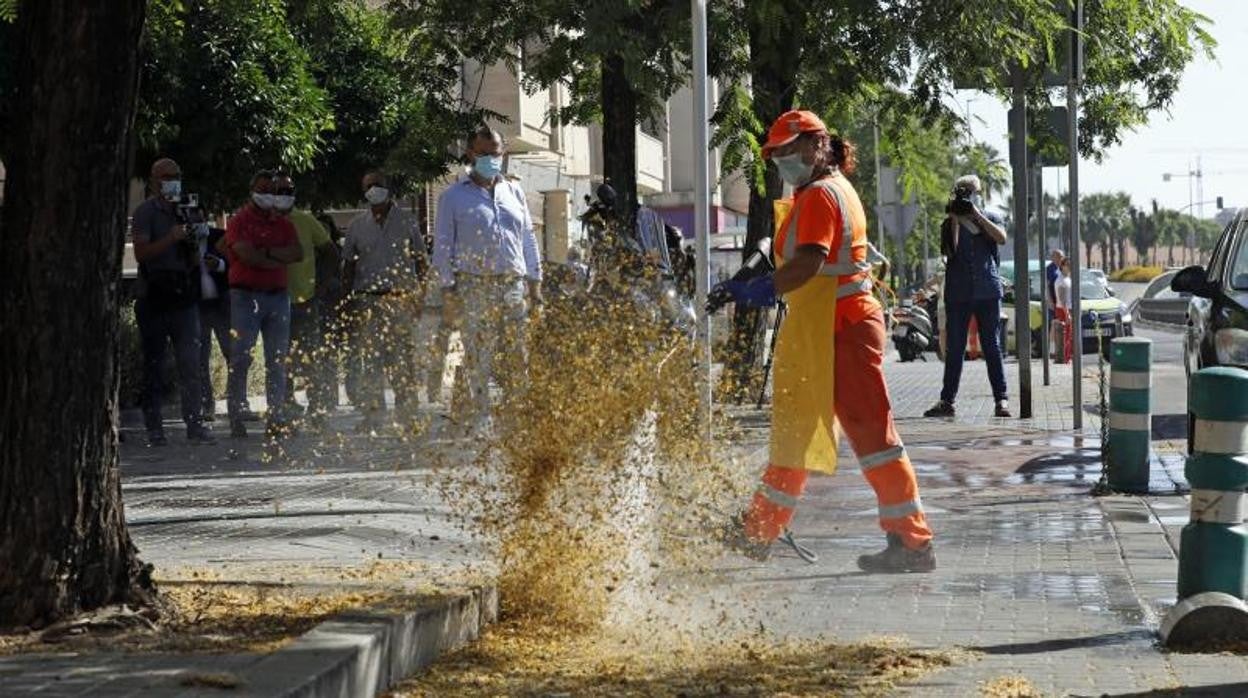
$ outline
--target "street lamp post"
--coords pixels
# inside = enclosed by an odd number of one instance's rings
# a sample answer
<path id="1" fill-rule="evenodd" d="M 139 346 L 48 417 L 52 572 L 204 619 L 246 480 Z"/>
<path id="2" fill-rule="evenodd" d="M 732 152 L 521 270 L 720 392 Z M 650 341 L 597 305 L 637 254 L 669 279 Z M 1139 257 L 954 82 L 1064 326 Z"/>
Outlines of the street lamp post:
<path id="1" fill-rule="evenodd" d="M 1169 182 L 1174 178 L 1187 178 L 1189 186 L 1189 203 L 1186 210 L 1190 211 L 1196 204 L 1194 200 L 1193 184 L 1200 181 L 1203 176 L 1199 163 L 1194 171 L 1189 160 L 1189 168 L 1187 174 L 1179 173 L 1163 173 L 1163 182 Z M 1185 241 L 1186 252 L 1190 259 L 1194 253 L 1193 248 L 1195 243 L 1194 238 L 1194 233 L 1189 232 L 1187 239 Z"/>
<path id="2" fill-rule="evenodd" d="M 696 247 L 696 304 L 700 311 L 697 330 L 700 384 L 699 388 L 700 406 L 699 415 L 702 420 L 702 436 L 708 445 L 711 439 L 712 379 L 711 324 L 710 314 L 705 311 L 710 282 L 709 259 L 709 209 L 710 201 L 709 178 L 709 134 L 707 52 L 707 0 L 691 0 L 692 21 L 693 71 L 693 126 L 694 202 Z"/>

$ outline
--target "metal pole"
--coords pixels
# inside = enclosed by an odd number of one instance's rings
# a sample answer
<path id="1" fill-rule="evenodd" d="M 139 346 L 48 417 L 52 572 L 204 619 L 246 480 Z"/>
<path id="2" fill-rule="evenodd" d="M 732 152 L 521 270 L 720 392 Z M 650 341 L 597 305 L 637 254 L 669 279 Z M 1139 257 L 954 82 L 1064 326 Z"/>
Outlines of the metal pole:
<path id="1" fill-rule="evenodd" d="M 693 127 L 694 203 L 696 246 L 696 307 L 700 310 L 705 308 L 710 282 L 709 259 L 709 215 L 710 199 L 708 162 L 710 142 L 708 104 L 706 0 L 691 0 L 693 61 Z M 700 382 L 699 391 L 703 437 L 708 445 L 711 439 L 712 380 L 711 323 L 710 313 L 699 312 L 699 321 L 697 330 Z"/>
<path id="2" fill-rule="evenodd" d="M 1039 245 L 1037 251 L 1037 257 L 1041 269 L 1040 282 L 1042 286 L 1041 291 L 1041 336 L 1040 341 L 1042 365 L 1043 385 L 1047 386 L 1051 385 L 1050 363 L 1050 341 L 1049 337 L 1050 327 L 1049 315 L 1051 308 L 1051 304 L 1045 262 L 1045 253 L 1047 245 L 1047 223 L 1043 184 L 1043 166 L 1038 162 L 1036 167 L 1037 177 L 1037 190 L 1036 194 L 1038 211 Z"/>
<path id="3" fill-rule="evenodd" d="M 1030 321 L 1028 255 L 1029 242 L 1027 234 L 1028 202 L 1026 95 L 1021 68 L 1016 65 L 1012 70 L 1013 87 L 1010 132 L 1011 161 L 1013 165 L 1014 230 L 1012 230 L 1014 250 L 1014 289 L 1016 354 L 1018 362 L 1019 406 L 1019 417 L 1025 419 L 1032 417 L 1031 353 L 1029 345 Z"/>
<path id="4" fill-rule="evenodd" d="M 873 118 L 873 142 L 875 173 L 876 212 L 877 234 L 877 247 L 881 253 L 885 253 L 881 174 L 881 156 L 879 146 L 878 113 Z"/>
<path id="5" fill-rule="evenodd" d="M 929 231 L 929 218 L 921 197 L 919 199 L 919 210 L 922 215 L 923 222 L 921 230 L 923 247 L 922 278 L 919 282 L 925 284 L 930 275 L 928 263 L 930 256 L 929 241 L 928 237 Z"/>
<path id="6" fill-rule="evenodd" d="M 1081 300 L 1081 263 L 1080 259 L 1081 241 L 1079 211 L 1079 178 L 1078 125 L 1078 76 L 1072 71 L 1067 90 L 1069 129 L 1069 208 L 1071 235 L 1071 296 L 1072 367 L 1072 381 L 1073 429 L 1079 432 L 1083 427 L 1082 376 L 1082 353 L 1083 342 Z M 1080 40 L 1077 32 L 1072 32 L 1072 45 L 1075 49 Z M 1099 333 L 1099 319 L 1093 329 Z M 1080 55 L 1077 50 L 1071 55 Z"/>

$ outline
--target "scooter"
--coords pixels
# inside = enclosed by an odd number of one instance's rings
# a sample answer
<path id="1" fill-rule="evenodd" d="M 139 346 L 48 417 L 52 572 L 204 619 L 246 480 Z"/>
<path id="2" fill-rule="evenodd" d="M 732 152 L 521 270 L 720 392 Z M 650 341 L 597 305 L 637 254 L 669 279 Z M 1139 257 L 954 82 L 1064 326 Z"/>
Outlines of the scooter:
<path id="1" fill-rule="evenodd" d="M 932 350 L 936 347 L 938 340 L 936 327 L 934 320 L 936 311 L 937 295 L 933 293 L 920 293 L 917 299 L 905 299 L 892 312 L 892 327 L 893 341 L 902 362 L 908 362 L 918 359 L 926 360 L 924 352 Z"/>

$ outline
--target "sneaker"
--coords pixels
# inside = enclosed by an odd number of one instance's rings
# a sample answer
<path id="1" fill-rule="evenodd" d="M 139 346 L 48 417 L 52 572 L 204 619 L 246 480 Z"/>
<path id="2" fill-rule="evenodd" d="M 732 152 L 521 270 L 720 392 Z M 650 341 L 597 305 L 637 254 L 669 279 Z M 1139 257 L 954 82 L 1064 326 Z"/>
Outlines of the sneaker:
<path id="1" fill-rule="evenodd" d="M 1009 407 L 1008 400 L 997 400 L 995 404 L 994 416 L 1000 418 L 1008 418 L 1012 417 Z"/>
<path id="2" fill-rule="evenodd" d="M 907 548 L 898 534 L 888 533 L 887 538 L 887 547 L 879 553 L 858 556 L 858 567 L 866 573 L 890 573 L 931 572 L 937 567 L 934 552 L 930 542 L 920 549 L 914 550 Z"/>
<path id="3" fill-rule="evenodd" d="M 752 560 L 759 562 L 765 562 L 770 558 L 772 542 L 768 541 L 760 541 L 747 536 L 744 529 L 744 514 L 738 513 L 730 518 L 723 526 L 720 531 L 720 538 L 726 548 L 739 553 Z"/>
<path id="4" fill-rule="evenodd" d="M 154 431 L 148 433 L 147 440 L 147 447 L 162 447 L 167 445 L 167 439 L 163 431 Z"/>
<path id="5" fill-rule="evenodd" d="M 188 427 L 187 432 L 187 441 L 193 445 L 212 445 L 217 442 L 210 430 L 200 424 L 199 426 Z"/>
<path id="6" fill-rule="evenodd" d="M 261 421 L 261 416 L 257 413 L 249 408 L 241 412 L 240 421 L 251 422 L 257 422 Z"/>
<path id="7" fill-rule="evenodd" d="M 935 405 L 927 410 L 924 414 L 925 417 L 955 417 L 955 408 L 953 404 L 940 400 Z"/>
<path id="8" fill-rule="evenodd" d="M 230 436 L 237 439 L 246 438 L 248 435 L 246 427 L 244 423 L 240 418 L 235 420 L 231 420 L 230 425 Z"/>

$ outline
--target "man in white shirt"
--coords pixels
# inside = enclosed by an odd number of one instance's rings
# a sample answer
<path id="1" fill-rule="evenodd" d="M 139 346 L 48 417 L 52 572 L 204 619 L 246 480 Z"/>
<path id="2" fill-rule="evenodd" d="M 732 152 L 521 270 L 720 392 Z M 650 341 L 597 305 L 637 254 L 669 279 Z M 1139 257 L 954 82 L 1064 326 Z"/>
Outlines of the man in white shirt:
<path id="1" fill-rule="evenodd" d="M 363 177 L 362 188 L 369 207 L 350 223 L 344 239 L 343 252 L 345 285 L 351 294 L 348 313 L 352 327 L 353 346 L 363 359 L 360 391 L 363 396 L 365 418 L 356 429 L 366 433 L 379 427 L 385 404 L 381 373 L 385 373 L 395 394 L 395 407 L 404 419 L 412 417 L 417 403 L 413 328 L 418 319 L 424 291 L 426 249 L 417 217 L 394 204 L 386 174 L 374 170 Z"/>
<path id="2" fill-rule="evenodd" d="M 456 420 L 469 426 L 487 420 L 490 409 L 489 386 L 492 377 L 507 395 L 524 372 L 528 303 L 541 306 L 541 265 L 531 215 L 521 186 L 502 175 L 502 163 L 506 145 L 502 135 L 484 126 L 470 136 L 467 156 L 471 164 L 470 174 L 448 188 L 439 199 L 435 228 L 433 263 L 444 290 L 456 295 L 461 310 L 468 398 Z"/>

